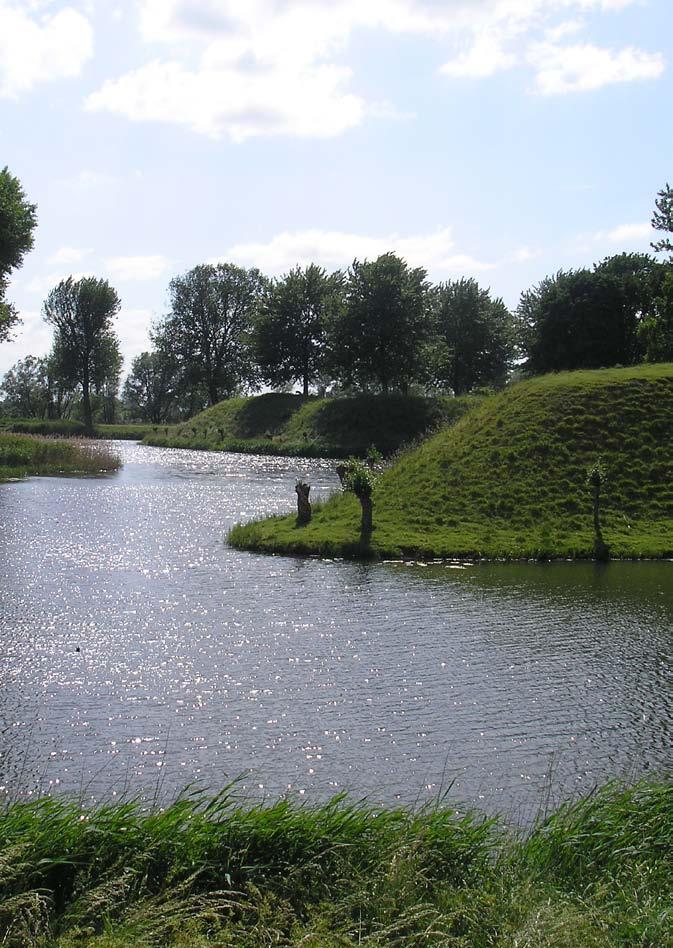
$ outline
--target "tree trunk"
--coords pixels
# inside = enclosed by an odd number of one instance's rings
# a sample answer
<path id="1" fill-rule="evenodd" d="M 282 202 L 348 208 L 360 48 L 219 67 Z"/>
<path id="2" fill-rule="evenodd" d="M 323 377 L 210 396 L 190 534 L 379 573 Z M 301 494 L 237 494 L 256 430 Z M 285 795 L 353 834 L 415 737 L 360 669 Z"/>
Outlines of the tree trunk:
<path id="1" fill-rule="evenodd" d="M 297 522 L 298 525 L 305 525 L 310 522 L 312 514 L 309 498 L 310 489 L 310 485 L 304 482 L 298 481 L 295 488 L 297 495 L 297 503 L 298 507 Z"/>
<path id="2" fill-rule="evenodd" d="M 594 556 L 596 560 L 604 562 L 609 559 L 609 547 L 604 541 L 600 521 L 600 483 L 593 484 L 593 513 L 594 535 Z"/>
<path id="3" fill-rule="evenodd" d="M 93 435 L 93 421 L 90 394 L 90 384 L 88 371 L 85 371 L 82 382 L 82 388 L 85 431 L 90 435 Z"/>
<path id="4" fill-rule="evenodd" d="M 308 374 L 305 374 L 303 378 L 303 394 L 304 398 L 307 398 L 309 394 L 309 381 Z"/>

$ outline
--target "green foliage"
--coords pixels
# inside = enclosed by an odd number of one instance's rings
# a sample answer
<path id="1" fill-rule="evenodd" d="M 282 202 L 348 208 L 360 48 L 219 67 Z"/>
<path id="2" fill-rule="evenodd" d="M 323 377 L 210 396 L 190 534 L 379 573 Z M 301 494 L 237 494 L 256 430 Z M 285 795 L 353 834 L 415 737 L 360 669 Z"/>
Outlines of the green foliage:
<path id="1" fill-rule="evenodd" d="M 668 267 L 660 287 L 654 298 L 651 312 L 644 318 L 639 327 L 639 339 L 647 362 L 659 362 L 673 360 L 673 267 Z"/>
<path id="2" fill-rule="evenodd" d="M 646 254 L 622 254 L 607 259 L 590 270 L 559 271 L 522 295 L 517 311 L 520 322 L 523 346 L 527 356 L 526 367 L 530 373 L 629 365 L 642 361 L 642 352 L 638 332 L 639 324 L 654 311 L 654 302 L 665 275 L 665 268 Z"/>
<path id="3" fill-rule="evenodd" d="M 23 417 L 41 418 L 46 416 L 50 405 L 50 393 L 47 360 L 28 355 L 25 359 L 18 361 L 4 376 L 0 390 L 0 395 L 3 400 L 3 413 Z"/>
<path id="4" fill-rule="evenodd" d="M 48 295 L 43 308 L 45 321 L 55 328 L 55 337 L 51 371 L 66 385 L 79 385 L 81 389 L 85 428 L 90 432 L 93 428 L 92 396 L 95 392 L 108 399 L 116 394 L 121 368 L 121 358 L 118 341 L 112 327 L 112 321 L 121 306 L 116 292 L 105 280 L 88 277 L 75 281 L 70 277 L 58 284 Z"/>
<path id="5" fill-rule="evenodd" d="M 33 232 L 37 223 L 36 206 L 28 202 L 20 181 L 9 172 L 6 166 L 0 172 L 0 343 L 7 340 L 11 329 L 19 320 L 18 314 L 14 308 L 4 297 L 9 281 L 9 276 L 13 270 L 21 266 L 25 254 L 33 248 Z"/>
<path id="6" fill-rule="evenodd" d="M 433 381 L 443 387 L 448 387 L 457 395 L 462 395 L 477 387 L 504 382 L 512 366 L 516 349 L 515 342 L 516 335 L 513 317 L 501 299 L 492 299 L 488 290 L 482 289 L 474 279 L 462 279 L 437 285 L 432 292 L 432 300 L 435 336 L 431 343 L 430 359 L 433 365 Z"/>
<path id="7" fill-rule="evenodd" d="M 250 453 L 319 457 L 365 456 L 373 443 L 384 455 L 389 455 L 408 442 L 420 438 L 430 430 L 452 423 L 479 400 L 471 396 L 466 398 L 405 396 L 397 394 L 356 396 L 349 398 L 303 398 L 297 395 L 273 393 L 249 398 L 231 398 L 174 427 L 158 427 L 146 437 L 146 443 L 161 446 L 234 451 Z"/>
<path id="8" fill-rule="evenodd" d="M 330 276 L 321 268 L 312 264 L 303 270 L 298 266 L 279 280 L 274 280 L 266 289 L 256 322 L 254 335 L 255 357 L 264 381 L 275 386 L 283 386 L 300 381 L 305 397 L 309 392 L 309 386 L 316 383 L 327 369 L 327 335 L 328 323 L 336 308 L 342 291 L 342 276 L 338 273 Z"/>
<path id="9" fill-rule="evenodd" d="M 673 188 L 667 183 L 663 189 L 659 191 L 655 203 L 655 210 L 651 222 L 654 229 L 668 233 L 673 235 Z M 667 252 L 673 254 L 673 241 L 666 237 L 657 242 L 653 242 L 651 246 L 656 252 Z M 673 263 L 673 255 L 671 259 Z"/>
<path id="10" fill-rule="evenodd" d="M 423 376 L 423 347 L 431 332 L 428 305 L 428 287 L 425 270 L 411 268 L 395 254 L 387 253 L 372 261 L 354 261 L 348 272 L 345 288 L 344 308 L 334 321 L 331 335 L 335 370 L 342 382 L 359 390 L 371 390 L 386 393 L 392 389 L 407 391 L 410 384 Z"/>
<path id="11" fill-rule="evenodd" d="M 377 478 L 369 464 L 356 458 L 352 457 L 347 460 L 345 467 L 345 473 L 343 479 L 343 486 L 344 490 L 353 492 L 357 498 L 371 497 Z"/>
<path id="12" fill-rule="evenodd" d="M 178 362 L 174 355 L 166 350 L 160 349 L 142 353 L 134 359 L 130 372 L 124 384 L 123 401 L 127 413 L 132 418 L 160 424 L 173 419 L 179 394 L 180 374 Z"/>
<path id="13" fill-rule="evenodd" d="M 673 882 L 670 854 L 673 837 L 673 791 L 669 781 L 623 787 L 614 783 L 557 811 L 524 836 L 515 836 L 476 814 L 461 815 L 442 805 L 418 810 L 375 807 L 338 797 L 320 806 L 301 806 L 286 800 L 264 805 L 238 803 L 231 787 L 214 799 L 187 795 L 161 811 L 143 812 L 137 804 L 127 802 L 85 810 L 64 799 L 48 798 L 8 805 L 0 815 L 0 940 L 12 948 L 34 944 L 59 948 L 150 946 L 245 948 L 274 945 L 297 948 L 459 946 L 553 948 L 662 948 L 673 943 Z"/>
<path id="14" fill-rule="evenodd" d="M 210 405 L 214 405 L 223 397 L 230 396 L 254 379 L 250 340 L 253 322 L 265 280 L 257 269 L 248 270 L 228 263 L 213 265 L 200 265 L 171 281 L 169 287 L 171 309 L 169 315 L 155 329 L 155 343 L 176 358 L 186 385 L 204 387 Z"/>
<path id="15" fill-rule="evenodd" d="M 502 393 L 482 401 L 455 424 L 405 454 L 380 477 L 372 496 L 378 518 L 370 552 L 377 556 L 558 557 L 593 557 L 595 538 L 585 480 L 586 471 L 600 454 L 610 479 L 610 489 L 601 503 L 601 525 L 613 557 L 672 556 L 673 548 L 673 364 L 548 375 L 519 383 Z M 315 513 L 311 523 L 299 533 L 292 517 L 273 518 L 234 528 L 230 537 L 233 545 L 262 551 L 358 555 L 359 506 L 351 495 L 337 495 Z"/>

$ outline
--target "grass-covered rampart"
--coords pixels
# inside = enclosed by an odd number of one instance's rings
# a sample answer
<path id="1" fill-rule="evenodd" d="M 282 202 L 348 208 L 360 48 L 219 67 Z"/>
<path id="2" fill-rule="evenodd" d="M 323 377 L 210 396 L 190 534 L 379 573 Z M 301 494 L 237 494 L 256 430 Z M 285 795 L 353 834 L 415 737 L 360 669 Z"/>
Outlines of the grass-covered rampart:
<path id="1" fill-rule="evenodd" d="M 146 813 L 128 802 L 87 810 L 55 798 L 9 804 L 0 815 L 0 943 L 9 946 L 106 946 L 292 946 L 314 948 L 345 946 L 508 946 L 590 948 L 601 946 L 665 946 L 673 944 L 673 788 L 670 783 L 653 783 L 624 788 L 612 785 L 553 814 L 522 839 L 477 816 L 461 816 L 442 806 L 415 812 L 355 805 L 340 797 L 318 808 L 284 802 L 246 807 L 225 794 L 213 800 L 183 799 L 162 811 Z"/>
<path id="2" fill-rule="evenodd" d="M 359 541 L 360 507 L 353 494 L 337 495 L 317 510 L 310 525 L 298 527 L 294 514 L 236 526 L 229 536 L 233 546 L 260 551 L 398 557 L 586 557 L 594 555 L 592 499 L 586 483 L 588 469 L 600 460 L 607 475 L 601 498 L 601 527 L 613 557 L 673 557 L 673 364 L 548 375 L 522 382 L 476 406 L 448 430 L 442 431 L 407 453 L 382 475 L 373 492 L 374 530 L 366 546 Z"/>
<path id="3" fill-rule="evenodd" d="M 94 442 L 83 442 L 70 439 L 19 434 L 9 434 L 0 432 L 0 481 L 24 477 L 31 475 L 95 474 L 117 470 L 121 465 L 121 459 L 117 454 Z"/>
<path id="4" fill-rule="evenodd" d="M 326 457 L 364 456 L 372 445 L 386 456 L 435 428 L 451 424 L 480 400 L 480 396 L 457 398 L 441 397 L 431 398 L 397 395 L 363 395 L 346 398 L 304 398 L 298 395 L 273 393 L 254 397 L 227 399 L 180 425 L 154 428 L 145 438 L 145 443 L 159 446 L 293 456 Z"/>

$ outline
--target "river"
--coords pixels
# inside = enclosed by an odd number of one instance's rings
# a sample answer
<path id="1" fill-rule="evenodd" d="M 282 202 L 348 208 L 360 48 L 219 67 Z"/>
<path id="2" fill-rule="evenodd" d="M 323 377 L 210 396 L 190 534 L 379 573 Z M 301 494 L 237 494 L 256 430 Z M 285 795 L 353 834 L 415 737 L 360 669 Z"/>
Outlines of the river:
<path id="1" fill-rule="evenodd" d="M 372 564 L 252 555 L 227 548 L 226 531 L 236 521 L 293 507 L 295 478 L 309 479 L 317 496 L 337 488 L 333 462 L 168 450 L 116 442 L 125 464 L 119 473 L 99 478 L 40 478 L 0 486 L 0 792 L 17 799 L 64 790 L 86 803 L 124 796 L 166 801 L 189 785 L 216 791 L 234 779 L 242 796 L 318 800 L 344 790 L 376 802 L 423 803 L 443 797 L 526 823 L 540 810 L 611 778 L 671 773 L 673 722 L 673 563 L 552 564 Z"/>

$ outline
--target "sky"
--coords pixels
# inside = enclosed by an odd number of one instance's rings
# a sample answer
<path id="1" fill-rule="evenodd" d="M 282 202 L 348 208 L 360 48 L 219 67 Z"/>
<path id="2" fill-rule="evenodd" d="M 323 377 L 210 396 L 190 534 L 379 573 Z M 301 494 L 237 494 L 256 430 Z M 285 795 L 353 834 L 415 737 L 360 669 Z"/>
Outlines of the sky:
<path id="1" fill-rule="evenodd" d="M 63 277 L 91 275 L 108 279 L 123 300 L 116 326 L 128 371 L 132 358 L 149 347 L 148 329 L 168 310 L 168 281 L 200 263 L 224 260 L 279 276 L 295 265 L 316 262 L 331 270 L 392 250 L 426 271 L 433 282 L 472 276 L 514 308 L 522 292 L 561 268 L 587 266 L 621 251 L 647 251 L 656 234 L 649 227 L 657 192 L 673 179 L 673 0 L 151 0 L 0 0 L 0 167 L 7 165 L 39 210 L 34 248 L 12 280 L 8 294 L 24 319 L 12 342 L 0 344 L 0 374 L 26 354 L 43 355 L 50 349 L 51 331 L 40 315 L 44 297 Z"/>

